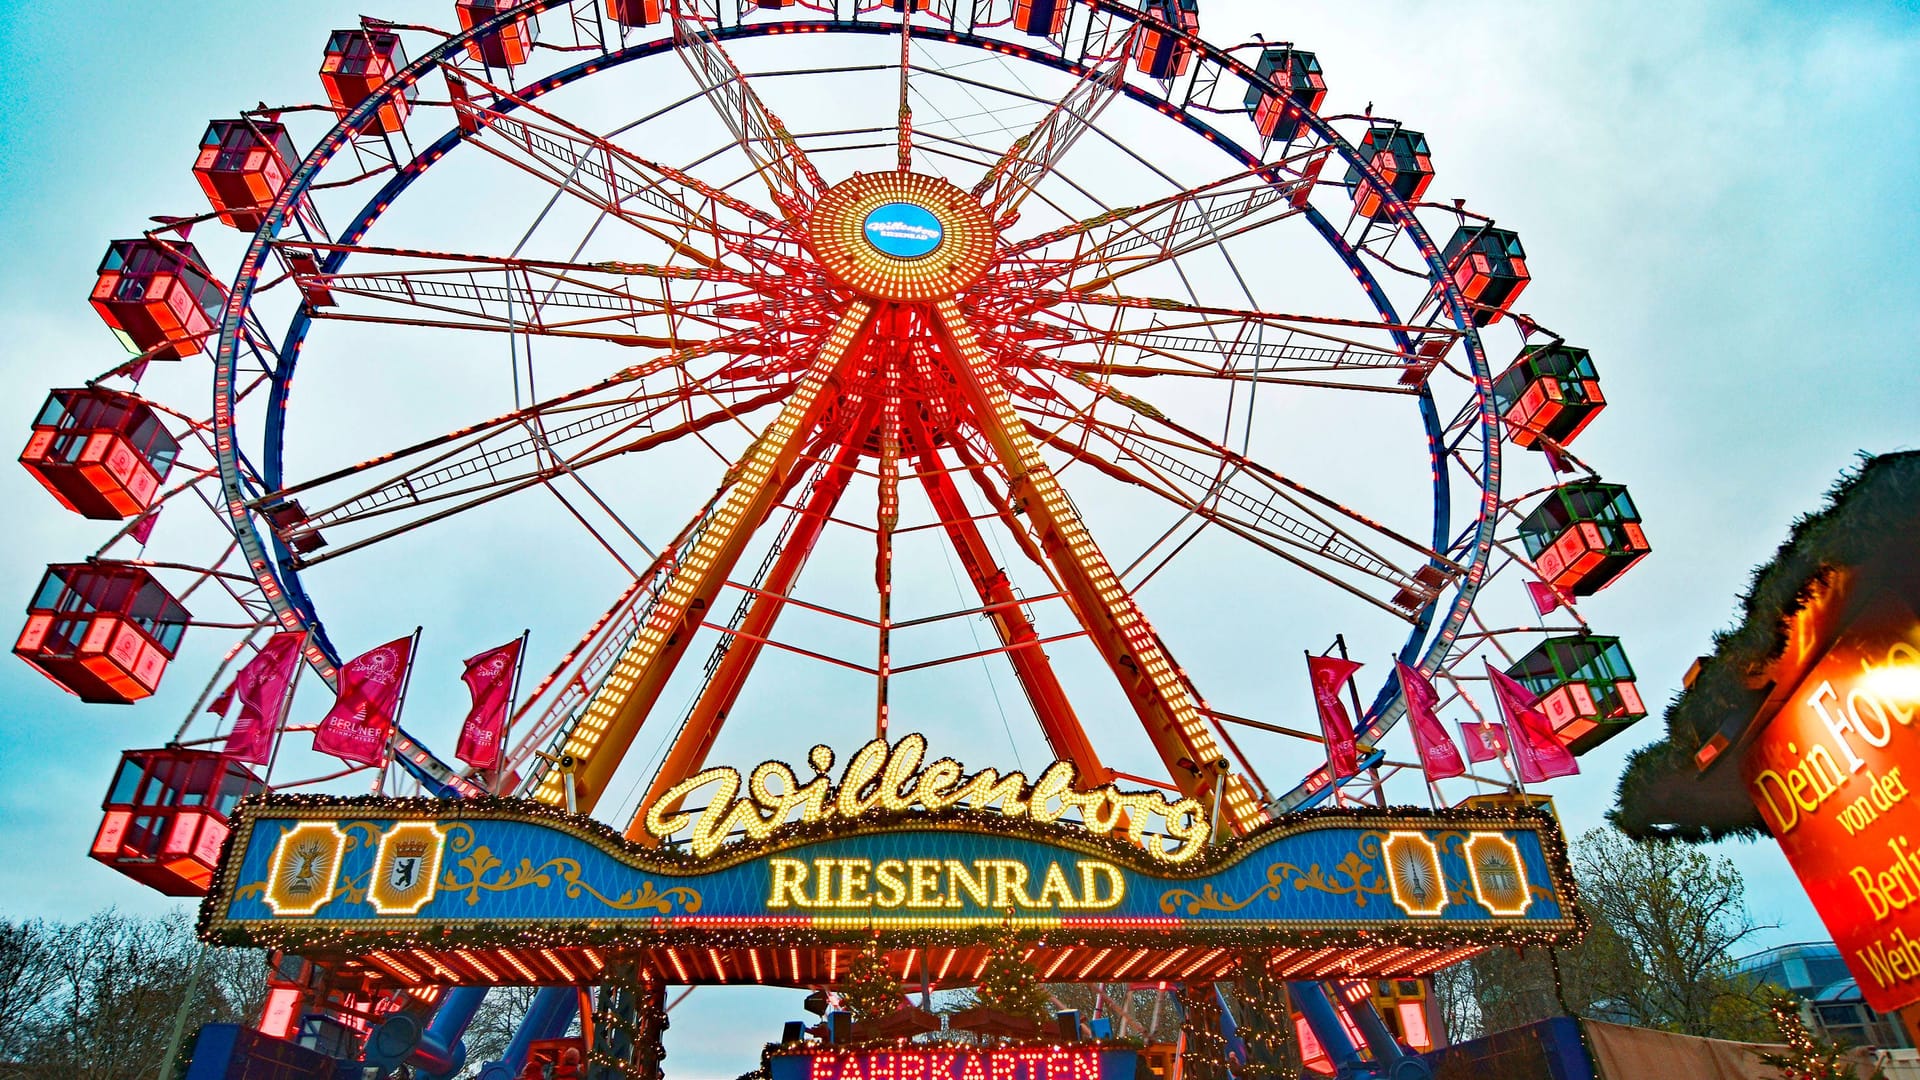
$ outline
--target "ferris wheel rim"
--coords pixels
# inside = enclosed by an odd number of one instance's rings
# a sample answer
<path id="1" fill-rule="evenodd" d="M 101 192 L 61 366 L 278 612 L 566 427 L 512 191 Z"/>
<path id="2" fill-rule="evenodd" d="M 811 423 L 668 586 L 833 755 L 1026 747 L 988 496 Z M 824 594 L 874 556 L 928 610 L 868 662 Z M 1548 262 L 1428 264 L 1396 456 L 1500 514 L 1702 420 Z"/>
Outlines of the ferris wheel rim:
<path id="1" fill-rule="evenodd" d="M 339 659 L 287 546 L 271 530 L 263 544 L 238 465 L 239 433 L 233 390 L 239 334 L 272 243 L 321 173 L 381 105 L 414 84 L 467 43 L 525 17 L 564 5 L 565 0 L 531 0 L 432 47 L 338 121 L 301 163 L 249 244 L 233 283 L 214 358 L 215 422 L 222 450 L 217 458 L 229 525 L 283 627 L 312 632 L 320 675 L 331 683 Z M 1423 605 L 1398 656 L 1429 671 L 1444 660 L 1474 603 L 1488 562 L 1499 508 L 1499 442 L 1487 356 L 1464 300 L 1444 270 L 1438 249 L 1404 200 L 1376 175 L 1371 164 L 1315 110 L 1306 109 L 1301 119 L 1343 162 L 1373 181 L 1397 223 L 1413 238 L 1427 266 L 1430 281 L 1466 344 L 1482 442 L 1479 503 L 1469 544 L 1454 543 L 1447 466 L 1435 468 L 1433 549 L 1463 548 L 1462 573 L 1449 602 L 1444 591 Z M 260 481 L 265 491 L 279 490 L 284 479 L 283 444 L 287 391 L 313 317 L 302 304 L 280 345 L 280 367 L 271 378 Z M 391 203 L 434 164 L 470 138 L 457 124 L 402 165 L 363 208 L 341 240 L 356 240 L 373 227 Z M 883 36 L 900 32 L 900 23 L 840 18 L 757 21 L 710 28 L 717 40 L 769 37 L 795 31 Z M 592 75 L 674 49 L 671 35 L 606 51 L 515 90 L 528 101 Z M 1261 158 L 1187 108 L 1136 83 L 1122 80 L 1119 92 L 1194 131 L 1249 168 L 1265 164 Z M 1151 23 L 1180 37 L 1206 59 L 1272 92 L 1274 85 L 1219 47 L 1112 0 L 1077 0 L 1080 4 L 1116 18 Z M 922 38 L 983 50 L 1082 76 L 1091 68 L 1083 61 L 1037 49 L 1010 48 L 1008 42 L 971 32 L 923 31 Z M 1382 319 L 1399 323 L 1391 300 L 1339 231 L 1309 202 L 1305 215 L 1344 264 L 1359 276 Z M 1378 738 L 1397 720 L 1397 679 L 1389 674 L 1364 715 L 1362 738 Z M 1445 435 L 1430 387 L 1423 383 L 1416 392 L 1430 453 L 1440 459 Z M 1275 803 L 1286 809 L 1306 805 L 1351 778 L 1338 778 L 1323 790 L 1308 791 L 1313 772 Z M 1436 632 L 1433 622 L 1443 603 L 1448 612 Z M 503 112 L 519 107 L 510 99 L 498 103 Z M 1404 330 L 1394 330 L 1402 349 L 1407 347 Z"/>

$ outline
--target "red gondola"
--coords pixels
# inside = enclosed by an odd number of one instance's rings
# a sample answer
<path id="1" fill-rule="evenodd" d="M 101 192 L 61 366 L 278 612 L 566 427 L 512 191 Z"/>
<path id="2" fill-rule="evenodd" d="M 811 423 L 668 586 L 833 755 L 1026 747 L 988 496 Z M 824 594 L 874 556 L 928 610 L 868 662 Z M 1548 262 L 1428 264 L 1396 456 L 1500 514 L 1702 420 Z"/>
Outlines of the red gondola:
<path id="1" fill-rule="evenodd" d="M 609 18 L 624 26 L 633 27 L 642 27 L 656 24 L 662 19 L 664 11 L 663 0 L 607 0 L 606 8 Z"/>
<path id="2" fill-rule="evenodd" d="M 256 231 L 264 221 L 265 213 L 292 175 L 298 159 L 291 139 L 283 125 L 269 120 L 233 119 L 212 121 L 202 139 L 194 168 L 194 174 L 223 223 L 248 232 Z"/>
<path id="3" fill-rule="evenodd" d="M 1070 0 L 1015 0 L 1013 22 L 1016 29 L 1028 34 L 1038 36 L 1056 36 L 1063 31 Z"/>
<path id="4" fill-rule="evenodd" d="M 166 667 L 173 658 L 190 617 L 185 607 L 143 567 L 124 562 L 95 561 L 50 566 L 30 606 L 26 623 L 13 652 L 85 702 L 125 704 L 150 696 L 159 686 Z"/>
<path id="5" fill-rule="evenodd" d="M 1410 203 L 1422 198 L 1434 175 L 1427 143 L 1422 133 L 1394 127 L 1374 127 L 1368 131 L 1358 149 L 1381 178 L 1401 199 Z M 1382 191 L 1366 181 L 1358 169 L 1349 168 L 1346 179 L 1353 185 L 1356 213 L 1377 222 L 1390 217 Z"/>
<path id="6" fill-rule="evenodd" d="M 168 896 L 204 896 L 230 828 L 230 816 L 241 798 L 265 790 L 265 784 L 245 765 L 213 751 L 173 748 L 126 751 L 103 803 L 104 816 L 91 848 L 91 857 Z"/>
<path id="7" fill-rule="evenodd" d="M 1245 105 L 1262 136 L 1289 142 L 1306 133 L 1303 117 L 1307 112 L 1317 112 L 1325 98 L 1326 85 L 1321 66 L 1314 53 L 1283 45 L 1264 50 L 1255 66 L 1257 74 L 1273 83 L 1279 92 L 1271 94 L 1258 86 L 1250 86 L 1245 98 Z"/>
<path id="8" fill-rule="evenodd" d="M 144 237 L 114 241 L 102 261 L 89 301 L 131 353 L 151 353 L 153 359 L 177 359 L 202 353 L 205 339 L 217 323 L 224 296 L 194 245 L 181 240 L 163 241 Z"/>
<path id="9" fill-rule="evenodd" d="M 34 424 L 33 433 L 19 460 L 65 507 L 89 518 L 108 520 L 128 518 L 151 507 L 178 454 L 179 445 L 154 409 L 138 397 L 102 388 L 78 388 L 53 390 Z"/>
<path id="10" fill-rule="evenodd" d="M 469 55 L 490 67 L 511 68 L 528 62 L 537 37 L 538 22 L 530 16 L 520 16 L 510 21 L 502 29 L 468 41 L 467 48 Z M 524 0 L 456 0 L 456 13 L 463 31 L 479 26 L 520 5 Z"/>
<path id="11" fill-rule="evenodd" d="M 334 112 L 341 118 L 393 79 L 408 62 L 397 34 L 389 31 L 338 30 L 329 37 L 320 74 Z M 416 95 L 416 88 L 410 83 L 403 93 L 385 101 L 369 120 L 364 130 L 389 134 L 401 132 Z"/>
<path id="12" fill-rule="evenodd" d="M 1495 323 L 1509 310 L 1530 281 L 1524 251 L 1516 234 L 1511 231 L 1478 224 L 1461 224 L 1443 250 L 1442 256 L 1453 279 L 1468 301 L 1475 306 L 1472 322 L 1480 328 Z"/>
<path id="13" fill-rule="evenodd" d="M 1539 575 L 1557 590 L 1571 596 L 1591 596 L 1612 582 L 1651 551 L 1641 527 L 1641 517 L 1623 486 L 1581 480 L 1555 488 L 1519 523 L 1518 534 Z"/>
<path id="14" fill-rule="evenodd" d="M 1506 372 L 1496 378 L 1493 389 L 1496 405 L 1507 425 L 1508 439 L 1519 447 L 1534 447 L 1543 436 L 1561 445 L 1570 444 L 1605 406 L 1589 351 L 1560 344 L 1526 346 Z"/>
<path id="15" fill-rule="evenodd" d="M 1637 690 L 1634 673 L 1620 646 L 1619 638 L 1582 634 L 1545 639 L 1507 671 L 1537 697 L 1541 712 L 1548 718 L 1561 741 L 1576 755 L 1584 753 L 1629 727 L 1647 714 Z"/>
<path id="16" fill-rule="evenodd" d="M 1184 73 L 1192 59 L 1192 47 L 1181 38 L 1145 23 L 1140 23 L 1134 53 L 1136 67 L 1144 74 L 1157 79 L 1170 79 Z M 1198 34 L 1197 0 L 1143 0 L 1142 11 L 1186 33 Z"/>

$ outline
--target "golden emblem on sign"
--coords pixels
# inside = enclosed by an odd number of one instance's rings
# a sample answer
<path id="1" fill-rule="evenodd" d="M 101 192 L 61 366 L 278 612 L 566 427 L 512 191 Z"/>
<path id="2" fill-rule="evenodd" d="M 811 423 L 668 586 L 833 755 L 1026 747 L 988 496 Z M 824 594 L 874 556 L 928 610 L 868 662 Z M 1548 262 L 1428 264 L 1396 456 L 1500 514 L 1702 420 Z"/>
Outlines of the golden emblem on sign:
<path id="1" fill-rule="evenodd" d="M 1448 892 L 1437 849 L 1430 839 L 1421 833 L 1396 831 L 1389 834 L 1383 845 L 1390 893 L 1395 903 L 1408 915 L 1428 917 L 1439 915 L 1448 902 Z"/>
<path id="2" fill-rule="evenodd" d="M 415 821 L 397 824 L 382 835 L 367 893 L 368 902 L 382 915 L 414 915 L 433 898 L 443 850 L 444 830 L 436 823 Z"/>
<path id="3" fill-rule="evenodd" d="M 311 916 L 332 898 L 347 837 L 335 824 L 328 822 L 305 822 L 291 828 L 280 837 L 270 860 L 265 901 L 276 916 Z"/>
<path id="4" fill-rule="evenodd" d="M 1477 902 L 1495 917 L 1516 917 L 1524 915 L 1530 905 L 1531 897 L 1521 856 L 1514 842 L 1508 837 L 1493 833 L 1474 833 L 1469 838 L 1465 850 Z"/>

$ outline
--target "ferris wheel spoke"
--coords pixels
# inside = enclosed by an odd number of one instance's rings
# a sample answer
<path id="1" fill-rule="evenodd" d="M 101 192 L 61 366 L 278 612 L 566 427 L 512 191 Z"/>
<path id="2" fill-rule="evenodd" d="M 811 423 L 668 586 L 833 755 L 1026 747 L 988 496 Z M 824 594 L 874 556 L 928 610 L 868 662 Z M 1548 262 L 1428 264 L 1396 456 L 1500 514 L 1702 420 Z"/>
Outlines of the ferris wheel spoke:
<path id="1" fill-rule="evenodd" d="M 990 281 L 991 287 L 1052 285 L 1086 291 L 1101 290 L 1118 279 L 1269 226 L 1302 213 L 1309 180 L 1285 177 L 1276 166 L 1262 166 L 1144 205 L 1104 213 L 1011 246 Z"/>
<path id="2" fill-rule="evenodd" d="M 1010 316 L 996 333 L 996 347 L 1035 367 L 1061 371 L 1080 381 L 1114 378 L 1185 377 L 1413 394 L 1419 359 L 1396 344 L 1393 325 L 1254 312 L 1197 314 L 1176 318 L 1163 311 L 1145 313 L 1123 308 L 1105 308 L 1105 319 L 1065 305 L 1028 316 Z"/>
<path id="3" fill-rule="evenodd" d="M 677 254 L 702 265 L 716 265 L 725 255 L 736 255 L 755 265 L 795 264 L 800 252 L 785 223 L 747 202 L 676 169 L 645 158 L 537 106 L 525 98 L 466 73 L 449 78 L 477 82 L 497 99 L 493 108 L 457 93 L 454 104 L 462 126 L 474 133 L 469 142 L 484 151 L 659 239 Z M 511 102 L 512 111 L 498 109 L 499 102 Z"/>
<path id="4" fill-rule="evenodd" d="M 773 510 L 811 432 L 835 399 L 830 385 L 869 333 L 874 307 L 857 299 L 843 312 L 788 395 L 779 414 L 728 473 L 719 493 L 671 553 L 670 566 L 642 609 L 638 609 L 614 661 L 591 696 L 560 725 L 559 752 L 574 760 L 580 810 L 587 813 L 598 799 L 691 641 L 704 613 L 710 610 L 752 536 Z M 564 801 L 563 778 L 549 771 L 540 780 L 533 796 L 551 804 Z"/>
<path id="5" fill-rule="evenodd" d="M 1210 729 L 1207 709 L 1115 573 L 1039 451 L 1038 444 L 1014 408 L 994 364 L 956 303 L 947 299 L 931 306 L 958 388 L 990 448 L 1008 472 L 1010 499 L 1021 507 L 1082 626 L 1112 668 L 1168 770 L 1182 791 L 1206 803 L 1224 782 L 1227 813 L 1237 831 L 1256 826 L 1263 816 L 1244 778 L 1227 776 L 1227 763 Z"/>
<path id="6" fill-rule="evenodd" d="M 1059 402 L 1022 404 L 1031 429 L 1051 447 L 1082 461 L 1097 462 L 1101 472 L 1160 496 L 1184 512 L 1216 525 L 1400 617 L 1411 620 L 1459 575 L 1461 569 L 1443 556 L 1298 481 L 1208 439 L 1170 419 L 1156 409 L 1136 409 L 1124 425 L 1101 419 L 1086 410 L 1066 411 Z M 1087 440 L 1096 440 L 1111 448 L 1111 456 L 1088 449 Z"/>
<path id="7" fill-rule="evenodd" d="M 492 438 L 471 443 L 458 453 L 445 455 L 311 514 L 289 513 L 275 534 L 299 553 L 298 563 L 306 567 L 341 556 L 423 526 L 440 522 L 514 494 L 580 474 L 607 460 L 651 450 L 726 424 L 745 425 L 747 418 L 786 399 L 795 389 L 790 385 L 730 388 L 719 394 L 690 385 L 655 402 L 625 401 L 568 421 L 564 414 L 548 422 L 530 417 Z M 667 425 L 660 418 L 686 413 L 696 397 L 720 397 L 722 402 Z M 368 534 L 340 543 L 340 533 Z"/>
<path id="8" fill-rule="evenodd" d="M 695 1 L 671 5 L 674 49 L 767 187 L 784 217 L 798 218 L 827 185 L 791 133 L 765 105 L 706 24 L 706 18 Z"/>
<path id="9" fill-rule="evenodd" d="M 990 220 L 1001 224 L 1017 213 L 1019 206 L 1055 168 L 1125 86 L 1127 63 L 1138 28 L 1136 23 L 1105 58 L 1105 62 L 1090 69 L 1049 111 L 1037 124 L 1009 147 L 970 193 L 986 208 Z"/>
<path id="10" fill-rule="evenodd" d="M 765 316 L 769 292 L 777 297 L 793 285 L 784 279 L 714 268 L 680 268 L 628 263 L 578 263 L 384 248 L 286 244 L 285 249 L 328 254 L 330 265 L 352 265 L 346 272 L 296 271 L 294 276 L 314 317 L 343 321 L 414 325 L 434 328 L 595 339 L 630 346 L 682 349 L 702 344 L 701 334 L 724 336 Z"/>

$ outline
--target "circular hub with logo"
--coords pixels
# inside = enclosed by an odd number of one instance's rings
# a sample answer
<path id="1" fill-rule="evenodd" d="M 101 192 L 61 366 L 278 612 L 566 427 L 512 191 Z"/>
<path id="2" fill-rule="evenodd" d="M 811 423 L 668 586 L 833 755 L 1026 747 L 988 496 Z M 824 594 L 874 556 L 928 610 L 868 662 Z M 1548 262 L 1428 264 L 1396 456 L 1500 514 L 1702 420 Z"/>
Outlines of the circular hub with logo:
<path id="1" fill-rule="evenodd" d="M 917 174 L 893 172 L 856 175 L 823 193 L 812 214 L 811 231 L 816 250 L 824 266 L 846 286 L 875 299 L 912 302 L 955 296 L 973 284 L 990 263 L 993 250 L 992 232 L 985 211 L 970 195 L 944 180 Z"/>

